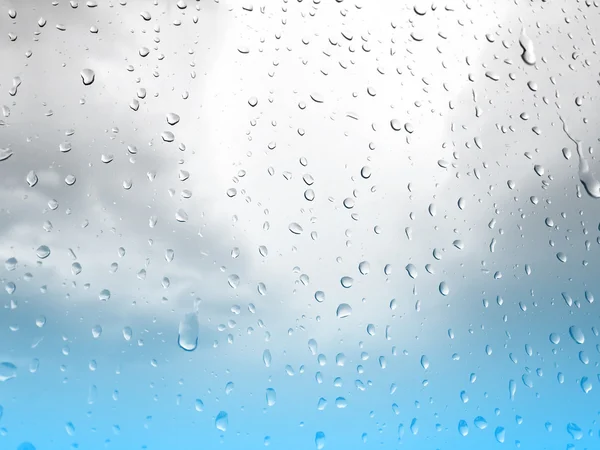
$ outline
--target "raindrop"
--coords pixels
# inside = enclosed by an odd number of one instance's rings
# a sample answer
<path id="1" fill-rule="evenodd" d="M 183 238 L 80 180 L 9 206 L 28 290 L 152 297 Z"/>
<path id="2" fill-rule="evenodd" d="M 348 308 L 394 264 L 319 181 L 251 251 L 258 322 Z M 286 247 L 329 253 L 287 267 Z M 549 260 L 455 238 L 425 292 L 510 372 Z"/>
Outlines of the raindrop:
<path id="1" fill-rule="evenodd" d="M 166 116 L 167 123 L 172 126 L 176 125 L 180 120 L 180 116 L 174 113 L 168 113 Z"/>
<path id="2" fill-rule="evenodd" d="M 320 431 L 316 433 L 315 437 L 315 441 L 316 449 L 318 450 L 322 450 L 325 446 L 326 442 L 326 438 L 324 433 Z"/>
<path id="3" fill-rule="evenodd" d="M 369 262 L 365 261 L 361 261 L 363 262 L 360 262 L 358 267 L 359 271 L 362 275 L 368 275 L 370 271 L 370 266 Z"/>
<path id="4" fill-rule="evenodd" d="M 219 430 L 223 432 L 227 431 L 228 421 L 228 414 L 224 411 L 220 411 L 216 417 L 215 420 L 215 427 Z"/>
<path id="5" fill-rule="evenodd" d="M 584 344 L 585 340 L 585 337 L 582 330 L 578 327 L 574 325 L 569 328 L 569 333 L 572 339 L 578 344 Z"/>
<path id="6" fill-rule="evenodd" d="M 27 175 L 26 177 L 26 181 L 30 187 L 34 187 L 38 182 L 39 180 L 35 171 L 31 170 Z"/>
<path id="7" fill-rule="evenodd" d="M 345 318 L 349 317 L 352 313 L 352 309 L 350 305 L 346 303 L 341 303 L 338 307 L 336 311 L 336 316 L 339 318 Z"/>
<path id="8" fill-rule="evenodd" d="M 51 253 L 51 252 L 48 246 L 44 245 L 42 245 L 38 247 L 36 251 L 36 254 L 38 258 L 43 259 L 47 258 Z"/>
<path id="9" fill-rule="evenodd" d="M 290 231 L 294 234 L 299 235 L 303 232 L 303 228 L 297 223 L 296 222 L 292 222 L 289 226 L 289 231 Z"/>
<path id="10" fill-rule="evenodd" d="M 95 75 L 94 71 L 88 68 L 84 68 L 80 73 L 81 78 L 84 85 L 87 86 L 91 85 L 94 81 L 95 79 Z"/>
<path id="11" fill-rule="evenodd" d="M 345 288 L 349 288 L 352 287 L 354 281 L 353 278 L 352 278 L 348 276 L 345 276 L 340 279 L 340 281 L 341 285 Z"/>
<path id="12" fill-rule="evenodd" d="M 199 324 L 197 313 L 193 312 L 185 314 L 184 318 L 180 321 L 178 335 L 178 343 L 179 347 L 186 351 L 190 352 L 196 349 L 198 344 Z"/>
<path id="13" fill-rule="evenodd" d="M 444 281 L 439 284 L 439 292 L 444 296 L 445 296 L 449 295 L 450 291 L 450 290 L 446 282 L 445 283 Z"/>
<path id="14" fill-rule="evenodd" d="M 13 364 L 9 362 L 1 362 L 0 365 L 0 382 L 4 382 L 17 376 L 17 367 Z"/>
<path id="15" fill-rule="evenodd" d="M 275 405 L 276 401 L 276 392 L 274 389 L 270 388 L 269 387 L 266 391 L 266 398 L 267 406 L 269 406 L 270 407 Z"/>

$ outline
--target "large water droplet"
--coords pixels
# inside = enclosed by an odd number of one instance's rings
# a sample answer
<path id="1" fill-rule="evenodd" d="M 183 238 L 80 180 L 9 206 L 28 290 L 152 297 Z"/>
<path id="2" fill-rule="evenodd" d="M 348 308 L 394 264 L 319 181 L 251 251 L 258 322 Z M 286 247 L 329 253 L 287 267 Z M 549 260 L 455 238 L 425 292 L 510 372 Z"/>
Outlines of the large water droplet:
<path id="1" fill-rule="evenodd" d="M 468 425 L 466 421 L 464 420 L 460 420 L 458 424 L 458 432 L 463 436 L 467 436 L 468 434 Z"/>
<path id="2" fill-rule="evenodd" d="M 196 349 L 198 344 L 199 324 L 197 313 L 193 312 L 185 314 L 179 325 L 178 346 L 186 351 L 192 351 Z"/>
<path id="3" fill-rule="evenodd" d="M 524 28 L 523 28 L 519 39 L 519 43 L 523 51 L 521 56 L 524 62 L 529 65 L 535 65 L 536 61 L 536 56 L 534 50 L 534 46 L 532 40 L 528 37 Z"/>
<path id="4" fill-rule="evenodd" d="M 486 428 L 487 428 L 488 425 L 486 419 L 481 416 L 477 416 L 474 420 L 474 424 L 478 429 L 482 430 Z"/>
<path id="5" fill-rule="evenodd" d="M 3 382 L 16 377 L 17 375 L 17 368 L 13 363 L 7 362 L 3 362 L 1 363 L 0 364 L 0 382 Z"/>
<path id="6" fill-rule="evenodd" d="M 446 282 L 445 283 L 444 281 L 439 284 L 439 292 L 444 296 L 445 296 L 449 295 L 450 291 L 450 290 Z"/>
<path id="7" fill-rule="evenodd" d="M 223 411 L 220 411 L 216 417 L 215 420 L 215 427 L 219 430 L 223 432 L 227 431 L 228 421 L 228 416 L 227 412 Z"/>
<path id="8" fill-rule="evenodd" d="M 84 68 L 80 73 L 80 75 L 82 79 L 83 84 L 87 86 L 91 85 L 94 81 L 95 79 L 95 75 L 94 71 L 88 68 Z"/>
<path id="9" fill-rule="evenodd" d="M 341 285 L 345 288 L 349 288 L 352 287 L 354 281 L 352 277 L 347 276 L 343 276 L 340 280 Z"/>
<path id="10" fill-rule="evenodd" d="M 36 251 L 36 254 L 38 258 L 43 259 L 47 258 L 51 253 L 51 252 L 48 246 L 44 245 L 42 245 L 38 247 Z"/>
<path id="11" fill-rule="evenodd" d="M 322 450 L 325 446 L 326 442 L 326 438 L 324 433 L 320 431 L 316 433 L 315 437 L 315 441 L 316 449 L 318 450 Z"/>
<path id="12" fill-rule="evenodd" d="M 569 333 L 572 339 L 578 344 L 584 344 L 585 340 L 585 337 L 583 332 L 582 329 L 577 326 L 574 325 L 569 328 Z"/>
<path id="13" fill-rule="evenodd" d="M 344 318 L 349 317 L 352 313 L 352 309 L 350 305 L 346 303 L 341 303 L 338 307 L 336 311 L 336 316 L 339 318 Z"/>
<path id="14" fill-rule="evenodd" d="M 267 406 L 269 406 L 270 407 L 275 405 L 276 401 L 276 392 L 274 389 L 270 388 L 269 387 L 266 391 L 266 398 Z"/>
<path id="15" fill-rule="evenodd" d="M 27 174 L 26 179 L 27 184 L 31 187 L 33 187 L 37 184 L 39 180 L 37 175 L 35 171 L 32 170 Z"/>
<path id="16" fill-rule="evenodd" d="M 297 223 L 293 222 L 289 224 L 289 231 L 297 235 L 301 234 L 303 232 L 303 228 Z"/>

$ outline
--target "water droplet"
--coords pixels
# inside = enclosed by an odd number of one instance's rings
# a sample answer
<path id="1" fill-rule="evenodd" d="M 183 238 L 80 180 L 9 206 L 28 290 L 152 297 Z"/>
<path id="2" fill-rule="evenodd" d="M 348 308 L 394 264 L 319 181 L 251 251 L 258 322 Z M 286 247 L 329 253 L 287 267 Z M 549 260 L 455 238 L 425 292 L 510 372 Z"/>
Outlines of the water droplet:
<path id="1" fill-rule="evenodd" d="M 104 301 L 106 301 L 110 299 L 111 295 L 110 291 L 107 289 L 103 289 L 105 290 L 100 291 L 99 296 L 99 300 Z"/>
<path id="2" fill-rule="evenodd" d="M 336 311 L 336 316 L 339 318 L 344 318 L 349 317 L 352 313 L 352 309 L 350 305 L 346 303 L 341 303 L 338 307 Z"/>
<path id="3" fill-rule="evenodd" d="M 536 61 L 536 56 L 534 50 L 534 46 L 532 40 L 528 37 L 524 28 L 523 28 L 519 39 L 519 43 L 523 51 L 521 56 L 524 62 L 529 65 L 535 65 Z"/>
<path id="4" fill-rule="evenodd" d="M 189 221 L 188 220 L 188 216 L 185 210 L 181 209 L 178 209 L 175 215 L 176 220 L 181 223 Z"/>
<path id="5" fill-rule="evenodd" d="M 565 263 L 567 260 L 567 256 L 562 252 L 558 252 L 556 255 L 557 259 L 561 262 Z"/>
<path id="6" fill-rule="evenodd" d="M 354 281 L 352 277 L 347 276 L 343 276 L 340 280 L 341 285 L 345 288 L 349 288 L 352 287 Z"/>
<path id="7" fill-rule="evenodd" d="M 583 333 L 582 329 L 574 325 L 569 328 L 569 333 L 572 339 L 578 344 L 584 344 L 585 340 L 585 337 Z"/>
<path id="8" fill-rule="evenodd" d="M 84 85 L 87 86 L 91 85 L 94 81 L 95 79 L 95 72 L 88 68 L 84 68 L 80 73 L 81 78 Z"/>
<path id="9" fill-rule="evenodd" d="M 263 353 L 263 362 L 265 366 L 265 367 L 269 368 L 271 366 L 272 360 L 272 356 L 270 350 L 266 349 Z"/>
<path id="10" fill-rule="evenodd" d="M 0 162 L 8 159 L 13 155 L 13 151 L 9 148 L 0 148 Z"/>
<path id="11" fill-rule="evenodd" d="M 191 312 L 185 314 L 179 325 L 178 343 L 179 347 L 186 351 L 190 352 L 196 349 L 198 344 L 199 324 L 198 317 L 196 312 Z"/>
<path id="12" fill-rule="evenodd" d="M 274 389 L 270 388 L 269 387 L 266 391 L 266 398 L 267 406 L 269 406 L 270 407 L 275 405 L 276 401 L 276 392 Z"/>
<path id="13" fill-rule="evenodd" d="M 289 231 L 293 233 L 294 234 L 299 235 L 303 232 L 303 228 L 297 223 L 293 222 L 289 224 Z"/>
<path id="14" fill-rule="evenodd" d="M 580 385 L 582 390 L 587 394 L 592 390 L 592 384 L 588 377 L 585 376 L 581 378 L 581 380 Z"/>
<path id="15" fill-rule="evenodd" d="M 500 426 L 496 428 L 494 434 L 497 441 L 497 442 L 502 443 L 504 443 L 505 439 L 505 428 Z"/>
<path id="16" fill-rule="evenodd" d="M 172 126 L 176 125 L 180 120 L 180 116 L 176 114 L 171 112 L 172 113 L 168 113 L 166 117 L 167 123 Z"/>
<path id="17" fill-rule="evenodd" d="M 325 293 L 322 291 L 316 291 L 314 295 L 315 300 L 320 303 L 324 302 L 325 300 Z"/>
<path id="18" fill-rule="evenodd" d="M 18 262 L 16 258 L 12 257 L 10 258 L 8 258 L 5 262 L 5 269 L 8 271 L 12 271 L 16 269 Z"/>
<path id="19" fill-rule="evenodd" d="M 398 131 L 402 130 L 402 126 L 401 122 L 397 119 L 392 119 L 390 122 L 391 127 L 394 131 Z"/>
<path id="20" fill-rule="evenodd" d="M 228 284 L 229 284 L 231 288 L 235 289 L 239 286 L 240 282 L 240 280 L 239 276 L 235 274 L 231 274 L 228 278 Z"/>
<path id="21" fill-rule="evenodd" d="M 0 363 L 0 382 L 4 382 L 17 376 L 17 367 L 13 364 L 9 362 L 4 362 Z"/>
<path id="22" fill-rule="evenodd" d="M 33 187 L 37 184 L 39 180 L 35 171 L 32 170 L 27 174 L 26 179 L 27 184 L 31 187 Z"/>
<path id="23" fill-rule="evenodd" d="M 318 450 L 322 450 L 325 446 L 326 442 L 326 438 L 324 433 L 320 431 L 316 433 L 315 437 L 315 441 L 316 449 Z"/>
<path id="24" fill-rule="evenodd" d="M 551 343 L 556 345 L 560 343 L 560 335 L 556 333 L 552 333 L 549 335 L 549 339 Z"/>
<path id="25" fill-rule="evenodd" d="M 51 252 L 48 246 L 44 245 L 42 245 L 38 247 L 36 251 L 36 254 L 38 258 L 43 259 L 47 258 L 51 253 Z"/>
<path id="26" fill-rule="evenodd" d="M 100 337 L 102 333 L 102 327 L 99 325 L 97 325 L 92 328 L 92 335 L 94 339 L 96 339 Z"/>
<path id="27" fill-rule="evenodd" d="M 358 267 L 359 271 L 362 275 L 368 275 L 370 272 L 370 266 L 369 262 L 365 261 L 361 261 L 363 262 L 360 262 Z"/>
<path id="28" fill-rule="evenodd" d="M 458 432 L 463 436 L 467 436 L 468 434 L 468 425 L 466 421 L 464 420 L 460 420 L 458 426 Z"/>
<path id="29" fill-rule="evenodd" d="M 486 429 L 488 425 L 486 419 L 481 416 L 477 416 L 474 420 L 474 424 L 477 428 L 481 430 Z"/>
<path id="30" fill-rule="evenodd" d="M 215 427 L 219 430 L 223 432 L 227 431 L 228 421 L 228 414 L 224 411 L 220 411 L 216 417 L 215 422 Z"/>
<path id="31" fill-rule="evenodd" d="M 251 107 L 253 107 L 257 106 L 258 102 L 258 101 L 257 97 L 253 96 L 249 98 L 248 103 Z"/>
<path id="32" fill-rule="evenodd" d="M 439 284 L 439 292 L 444 296 L 445 296 L 449 295 L 450 291 L 450 290 L 446 282 L 445 283 L 444 281 Z"/>
<path id="33" fill-rule="evenodd" d="M 172 132 L 168 131 L 163 131 L 161 134 L 161 138 L 166 142 L 173 142 L 175 138 L 174 134 Z"/>
<path id="34" fill-rule="evenodd" d="M 318 93 L 314 92 L 310 94 L 311 99 L 315 102 L 318 103 L 323 103 L 324 101 L 324 99 L 322 95 Z"/>
<path id="35" fill-rule="evenodd" d="M 267 288 L 266 286 L 263 282 L 259 282 L 257 285 L 257 290 L 259 294 L 263 296 L 267 295 Z"/>
<path id="36" fill-rule="evenodd" d="M 427 370 L 429 368 L 430 364 L 430 363 L 426 355 L 422 355 L 421 360 L 420 358 L 420 363 L 423 369 Z"/>
<path id="37" fill-rule="evenodd" d="M 132 336 L 132 328 L 128 326 L 127 326 L 122 329 L 123 338 L 127 341 L 131 340 Z"/>
<path id="38" fill-rule="evenodd" d="M 572 437 L 572 439 L 577 441 L 582 439 L 584 435 L 583 431 L 577 424 L 573 423 L 569 423 L 567 426 L 567 430 L 568 434 Z"/>

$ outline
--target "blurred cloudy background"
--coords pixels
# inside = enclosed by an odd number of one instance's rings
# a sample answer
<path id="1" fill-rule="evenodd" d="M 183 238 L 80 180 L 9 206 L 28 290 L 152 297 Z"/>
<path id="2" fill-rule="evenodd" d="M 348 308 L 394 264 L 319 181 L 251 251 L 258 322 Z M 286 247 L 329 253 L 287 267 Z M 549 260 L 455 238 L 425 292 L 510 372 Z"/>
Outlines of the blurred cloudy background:
<path id="1" fill-rule="evenodd" d="M 598 203 L 580 184 L 577 148 L 562 129 L 562 116 L 594 174 L 599 79 L 595 32 L 600 24 L 598 2 L 424 2 L 301 0 L 252 2 L 224 1 L 5 1 L 1 2 L 0 91 L 0 256 L 4 262 L 0 335 L 0 448 L 15 449 L 28 441 L 39 450 L 62 448 L 164 449 L 179 445 L 203 448 L 395 448 L 478 449 L 503 444 L 524 448 L 593 448 L 598 445 L 598 305 Z M 199 328 L 197 349 L 188 353 L 177 345 L 180 322 L 196 310 Z M 532 41 L 535 65 L 522 59 L 522 30 Z M 84 85 L 83 69 L 94 71 L 93 83 Z"/>

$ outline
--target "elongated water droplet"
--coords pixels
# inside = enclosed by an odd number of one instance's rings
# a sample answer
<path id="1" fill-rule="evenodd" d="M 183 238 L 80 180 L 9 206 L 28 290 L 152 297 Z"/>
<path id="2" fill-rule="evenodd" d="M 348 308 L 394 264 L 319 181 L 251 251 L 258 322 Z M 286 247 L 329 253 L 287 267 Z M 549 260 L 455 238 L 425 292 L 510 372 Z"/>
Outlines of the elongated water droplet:
<path id="1" fill-rule="evenodd" d="M 524 62 L 529 65 L 535 65 L 536 61 L 536 54 L 535 56 L 533 41 L 528 37 L 526 33 L 525 28 L 523 28 L 519 39 L 519 43 L 523 51 L 521 56 Z"/>
<path id="2" fill-rule="evenodd" d="M 294 234 L 299 235 L 303 232 L 303 228 L 297 223 L 293 222 L 294 223 L 290 223 L 289 227 L 289 231 L 293 233 Z"/>
<path id="3" fill-rule="evenodd" d="M 184 350 L 190 352 L 196 349 L 198 344 L 199 324 L 197 313 L 193 312 L 185 314 L 179 325 L 178 346 Z"/>
<path id="4" fill-rule="evenodd" d="M 464 420 L 460 420 L 458 424 L 458 432 L 463 436 L 467 436 L 468 434 L 468 425 L 466 421 Z"/>
<path id="5" fill-rule="evenodd" d="M 324 433 L 320 431 L 316 433 L 315 437 L 315 441 L 316 449 L 318 450 L 322 450 L 325 446 L 326 442 L 326 438 Z"/>
<path id="6" fill-rule="evenodd" d="M 569 328 L 569 333 L 572 339 L 578 344 L 584 344 L 585 340 L 585 337 L 583 332 L 582 329 L 577 326 L 574 325 Z"/>
<path id="7" fill-rule="evenodd" d="M 276 401 L 276 392 L 274 389 L 270 388 L 269 387 L 266 391 L 266 398 L 267 406 L 269 406 L 270 407 L 275 405 Z"/>
<path id="8" fill-rule="evenodd" d="M 228 423 L 228 416 L 227 412 L 223 411 L 220 411 L 216 417 L 215 420 L 215 427 L 219 430 L 223 432 L 227 431 Z"/>

